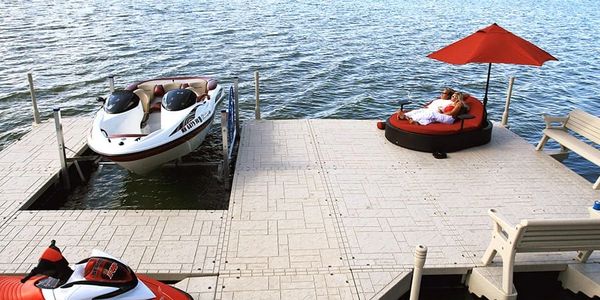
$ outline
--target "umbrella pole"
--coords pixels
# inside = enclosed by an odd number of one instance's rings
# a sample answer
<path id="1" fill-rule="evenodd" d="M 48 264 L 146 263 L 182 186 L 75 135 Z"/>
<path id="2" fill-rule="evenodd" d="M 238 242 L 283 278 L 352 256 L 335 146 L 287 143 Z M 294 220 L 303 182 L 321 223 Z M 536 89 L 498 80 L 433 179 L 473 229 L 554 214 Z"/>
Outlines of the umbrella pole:
<path id="1" fill-rule="evenodd" d="M 488 68 L 487 79 L 486 84 L 484 97 L 483 100 L 484 109 L 486 108 L 488 97 L 488 91 L 490 78 L 491 68 L 491 64 L 490 62 Z"/>
<path id="2" fill-rule="evenodd" d="M 490 77 L 491 69 L 491 65 L 493 64 L 489 63 L 488 68 L 487 79 L 486 83 L 485 92 L 483 100 L 483 105 L 484 109 L 483 114 L 483 118 L 486 119 L 487 117 L 487 110 L 488 92 Z"/>

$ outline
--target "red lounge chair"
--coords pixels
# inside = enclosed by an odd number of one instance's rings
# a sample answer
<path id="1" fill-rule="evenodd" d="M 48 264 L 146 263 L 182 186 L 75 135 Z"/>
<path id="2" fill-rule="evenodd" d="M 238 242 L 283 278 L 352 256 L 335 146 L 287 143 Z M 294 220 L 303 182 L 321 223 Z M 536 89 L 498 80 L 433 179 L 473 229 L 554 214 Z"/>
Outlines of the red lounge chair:
<path id="1" fill-rule="evenodd" d="M 464 101 L 470 108 L 468 114 L 460 116 L 458 120 L 451 124 L 434 123 L 427 125 L 410 124 L 407 120 L 398 120 L 396 113 L 392 114 L 386 121 L 385 134 L 386 138 L 391 142 L 402 147 L 414 150 L 428 152 L 452 152 L 488 143 L 491 139 L 492 125 L 487 119 L 484 119 L 484 109 L 482 103 L 476 98 L 472 96 L 467 96 Z"/>

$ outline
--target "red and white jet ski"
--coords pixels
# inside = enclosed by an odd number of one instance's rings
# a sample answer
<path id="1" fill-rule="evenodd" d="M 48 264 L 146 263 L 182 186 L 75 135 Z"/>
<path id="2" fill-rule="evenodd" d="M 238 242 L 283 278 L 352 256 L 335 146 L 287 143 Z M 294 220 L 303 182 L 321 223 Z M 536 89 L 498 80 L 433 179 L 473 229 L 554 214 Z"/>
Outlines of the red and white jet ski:
<path id="1" fill-rule="evenodd" d="M 143 275 L 136 275 L 127 265 L 115 258 L 98 250 L 94 250 L 91 257 L 75 264 L 74 269 L 70 268 L 67 261 L 53 240 L 51 244 L 44 252 L 39 260 L 38 265 L 26 276 L 22 278 L 17 276 L 0 276 L 0 299 L 7 300 L 68 300 L 99 299 L 138 300 L 145 299 L 178 300 L 189 300 L 193 299 L 189 294 L 176 288 Z"/>

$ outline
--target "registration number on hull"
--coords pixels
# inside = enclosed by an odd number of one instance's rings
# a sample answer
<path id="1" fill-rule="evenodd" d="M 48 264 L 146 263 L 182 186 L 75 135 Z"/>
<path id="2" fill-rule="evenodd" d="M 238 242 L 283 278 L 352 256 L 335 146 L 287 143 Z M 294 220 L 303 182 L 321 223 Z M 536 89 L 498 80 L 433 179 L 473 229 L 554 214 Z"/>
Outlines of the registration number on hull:
<path id="1" fill-rule="evenodd" d="M 181 128 L 181 132 L 184 133 L 189 130 L 196 126 L 197 124 L 201 124 L 202 123 L 202 119 L 200 116 L 195 118 L 189 122 L 184 126 Z"/>

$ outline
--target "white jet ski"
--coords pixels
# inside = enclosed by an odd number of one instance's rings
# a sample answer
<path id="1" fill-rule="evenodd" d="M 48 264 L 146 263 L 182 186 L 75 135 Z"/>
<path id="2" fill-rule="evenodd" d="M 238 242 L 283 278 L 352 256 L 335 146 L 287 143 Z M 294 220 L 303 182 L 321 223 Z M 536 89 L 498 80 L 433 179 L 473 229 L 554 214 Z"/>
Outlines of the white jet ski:
<path id="1" fill-rule="evenodd" d="M 213 79 L 205 77 L 174 77 L 153 79 L 132 84 L 124 90 L 114 91 L 107 99 L 99 98 L 103 105 L 96 115 L 88 140 L 89 147 L 97 153 L 137 174 L 146 174 L 163 164 L 192 152 L 203 142 L 213 121 L 218 106 L 224 97 L 223 88 Z"/>

